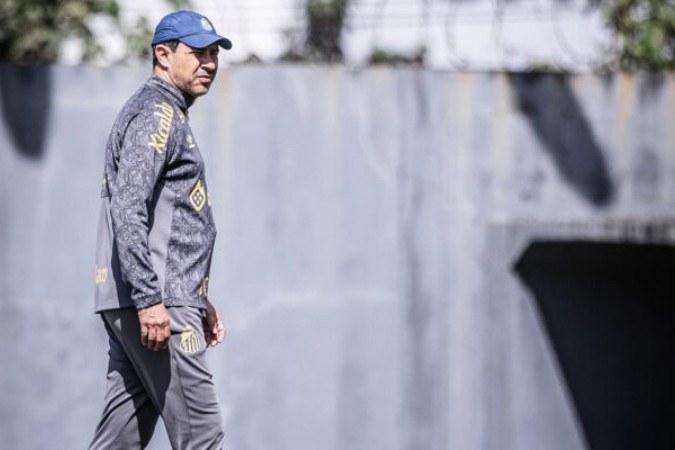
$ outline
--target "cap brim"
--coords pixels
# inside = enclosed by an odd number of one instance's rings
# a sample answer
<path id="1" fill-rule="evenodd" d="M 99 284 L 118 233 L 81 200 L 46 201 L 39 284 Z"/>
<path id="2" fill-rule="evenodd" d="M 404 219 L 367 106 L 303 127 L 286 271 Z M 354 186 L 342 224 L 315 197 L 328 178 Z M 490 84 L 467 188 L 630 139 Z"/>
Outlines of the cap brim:
<path id="1" fill-rule="evenodd" d="M 216 43 L 220 46 L 226 50 L 232 49 L 232 44 L 230 40 L 222 36 L 208 33 L 198 34 L 179 38 L 180 41 L 189 46 L 195 48 L 204 48 Z"/>

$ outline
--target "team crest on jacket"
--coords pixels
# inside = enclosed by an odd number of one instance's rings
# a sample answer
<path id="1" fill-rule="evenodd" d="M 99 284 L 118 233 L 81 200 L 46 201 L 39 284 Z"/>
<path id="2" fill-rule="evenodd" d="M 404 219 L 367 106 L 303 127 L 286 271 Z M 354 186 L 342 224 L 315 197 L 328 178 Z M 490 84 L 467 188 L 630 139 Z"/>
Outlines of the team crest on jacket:
<path id="1" fill-rule="evenodd" d="M 187 326 L 181 334 L 181 341 L 180 345 L 183 352 L 191 354 L 198 352 L 201 348 L 201 343 L 198 336 L 196 331 L 191 327 Z"/>
<path id="2" fill-rule="evenodd" d="M 193 189 L 189 197 L 190 202 L 196 211 L 200 211 L 203 207 L 206 202 L 207 197 L 206 195 L 206 191 L 200 179 Z"/>

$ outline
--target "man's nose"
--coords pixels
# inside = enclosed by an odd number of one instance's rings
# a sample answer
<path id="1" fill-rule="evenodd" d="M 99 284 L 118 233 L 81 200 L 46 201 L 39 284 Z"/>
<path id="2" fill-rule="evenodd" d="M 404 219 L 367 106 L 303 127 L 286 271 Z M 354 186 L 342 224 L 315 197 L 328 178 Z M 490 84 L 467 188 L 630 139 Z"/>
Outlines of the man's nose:
<path id="1" fill-rule="evenodd" d="M 202 62 L 202 66 L 206 69 L 211 70 L 215 70 L 217 66 L 218 59 L 217 55 L 212 55 L 206 54 Z"/>

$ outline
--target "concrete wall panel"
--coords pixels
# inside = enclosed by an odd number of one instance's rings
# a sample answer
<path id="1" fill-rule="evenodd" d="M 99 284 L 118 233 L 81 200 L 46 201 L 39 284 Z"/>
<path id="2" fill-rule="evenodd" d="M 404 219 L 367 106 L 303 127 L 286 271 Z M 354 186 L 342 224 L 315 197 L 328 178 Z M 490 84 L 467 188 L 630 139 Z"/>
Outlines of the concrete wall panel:
<path id="1" fill-rule="evenodd" d="M 337 67 L 253 66 L 223 70 L 210 95 L 198 100 L 189 113 L 195 136 L 203 150 L 219 234 L 212 268 L 211 295 L 229 324 L 227 343 L 210 353 L 226 423 L 229 448 L 241 450 L 288 449 L 587 449 L 586 436 L 533 296 L 512 268 L 529 243 L 536 239 L 650 242 L 670 242 L 675 214 L 675 86 L 672 76 L 579 76 L 453 73 L 384 68 L 355 71 Z M 116 112 L 149 72 L 140 68 L 0 67 L 0 269 L 0 449 L 85 448 L 100 414 L 106 369 L 105 334 L 99 318 L 92 314 L 95 230 L 105 141 Z M 167 448 L 168 442 L 159 429 L 151 448 Z"/>

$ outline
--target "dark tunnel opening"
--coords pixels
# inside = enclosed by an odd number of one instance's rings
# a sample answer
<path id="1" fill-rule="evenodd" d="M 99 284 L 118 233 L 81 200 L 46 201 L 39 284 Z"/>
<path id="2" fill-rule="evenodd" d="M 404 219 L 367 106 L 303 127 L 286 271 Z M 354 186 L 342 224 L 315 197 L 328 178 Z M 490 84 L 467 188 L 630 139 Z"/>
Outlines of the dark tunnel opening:
<path id="1" fill-rule="evenodd" d="M 537 242 L 529 245 L 514 268 L 532 292 L 551 341 L 590 449 L 596 450 L 643 449 L 675 449 L 673 438 L 675 363 L 672 331 L 675 317 L 675 247 L 666 245 L 643 245 L 623 243 L 572 242 Z"/>

